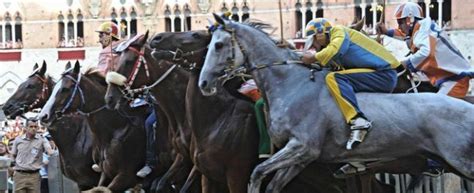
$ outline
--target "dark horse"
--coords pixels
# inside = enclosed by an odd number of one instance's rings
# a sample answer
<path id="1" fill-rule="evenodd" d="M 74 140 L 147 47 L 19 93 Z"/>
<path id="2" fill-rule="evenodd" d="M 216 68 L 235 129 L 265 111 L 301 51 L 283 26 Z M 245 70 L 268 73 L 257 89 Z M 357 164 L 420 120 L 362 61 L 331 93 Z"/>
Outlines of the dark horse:
<path id="1" fill-rule="evenodd" d="M 65 176 L 77 183 L 80 190 L 87 190 L 97 185 L 100 175 L 91 169 L 91 165 L 94 163 L 92 157 L 92 134 L 84 116 L 78 115 L 71 115 L 65 117 L 59 121 L 49 126 L 48 129 L 59 150 L 60 162 L 61 170 Z M 14 118 L 33 109 L 42 107 L 51 94 L 53 87 L 55 83 L 50 76 L 45 76 L 46 68 L 46 64 L 44 61 L 40 69 L 36 63 L 32 73 L 25 82 L 22 83 L 17 90 L 8 100 L 3 108 L 5 115 Z"/>
<path id="2" fill-rule="evenodd" d="M 315 73 L 315 79 L 303 81 L 300 77 L 307 69 L 297 65 L 276 65 L 282 62 L 294 60 L 299 57 L 293 52 L 286 49 L 279 49 L 273 44 L 265 33 L 249 26 L 226 21 L 215 14 L 216 20 L 223 26 L 214 32 L 199 82 L 202 93 L 212 95 L 218 79 L 224 71 L 231 71 L 242 66 L 251 72 L 269 105 L 270 136 L 275 143 L 283 148 L 269 159 L 257 166 L 252 175 L 249 189 L 251 193 L 258 192 L 262 178 L 272 172 L 292 171 L 285 174 L 286 178 L 277 183 L 286 183 L 299 173 L 306 164 L 316 160 L 326 162 L 341 162 L 387 160 L 412 155 L 426 155 L 443 159 L 443 163 L 457 173 L 472 180 L 474 176 L 474 158 L 470 152 L 474 151 L 472 145 L 472 141 L 474 118 L 469 116 L 474 112 L 474 108 L 471 104 L 445 96 L 428 93 L 418 94 L 379 94 L 357 93 L 361 108 L 374 120 L 374 127 L 366 141 L 353 150 L 347 151 L 342 147 L 349 132 L 337 107 L 324 83 L 325 71 Z M 416 108 L 417 104 L 426 104 L 425 108 Z M 234 50 L 230 54 L 222 50 Z M 233 59 L 231 64 L 229 58 Z"/>
<path id="3" fill-rule="evenodd" d="M 94 137 L 94 143 L 98 145 L 99 157 L 99 164 L 102 170 L 102 174 L 98 186 L 105 186 L 114 192 L 122 192 L 129 188 L 134 187 L 137 183 L 141 181 L 135 174 L 144 164 L 145 152 L 145 140 L 143 124 L 144 122 L 140 117 L 144 116 L 141 109 L 124 111 L 122 116 L 118 111 L 106 110 L 104 98 L 106 87 L 105 78 L 97 71 L 89 71 L 84 74 L 80 74 L 80 66 L 77 61 L 73 69 L 68 70 L 63 73 L 61 79 L 54 88 L 53 92 L 41 112 L 39 116 L 42 122 L 49 124 L 53 123 L 57 120 L 61 120 L 62 115 L 76 112 L 86 115 Z M 137 116 L 128 115 L 128 113 L 132 114 Z"/>

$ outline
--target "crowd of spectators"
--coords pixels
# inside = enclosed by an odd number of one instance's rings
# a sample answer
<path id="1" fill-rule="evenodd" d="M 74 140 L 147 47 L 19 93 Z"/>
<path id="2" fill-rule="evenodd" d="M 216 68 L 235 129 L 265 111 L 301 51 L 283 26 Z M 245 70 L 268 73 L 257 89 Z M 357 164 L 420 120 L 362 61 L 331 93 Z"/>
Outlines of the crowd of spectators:
<path id="1" fill-rule="evenodd" d="M 65 37 L 62 37 L 58 43 L 57 47 L 59 48 L 76 47 L 83 47 L 84 45 L 84 39 L 81 37 L 77 37 L 77 39 L 75 39 L 72 37 L 71 37 L 67 40 L 66 41 Z"/>
<path id="2" fill-rule="evenodd" d="M 21 40 L 19 39 L 15 42 L 11 41 L 13 40 L 8 40 L 5 42 L 0 42 L 0 48 L 3 49 L 19 49 L 23 48 L 23 44 Z"/>

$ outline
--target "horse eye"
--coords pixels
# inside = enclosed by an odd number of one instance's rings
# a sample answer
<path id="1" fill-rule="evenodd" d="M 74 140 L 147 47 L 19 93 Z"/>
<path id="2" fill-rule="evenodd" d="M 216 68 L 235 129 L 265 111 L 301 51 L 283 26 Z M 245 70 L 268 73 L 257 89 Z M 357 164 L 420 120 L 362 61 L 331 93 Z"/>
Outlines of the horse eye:
<path id="1" fill-rule="evenodd" d="M 29 89 L 33 89 L 34 87 L 34 85 L 33 84 L 29 84 L 29 86 L 28 84 L 26 88 Z"/>
<path id="2" fill-rule="evenodd" d="M 223 47 L 223 43 L 219 42 L 215 44 L 215 47 L 217 50 L 222 48 Z"/>
<path id="3" fill-rule="evenodd" d="M 192 37 L 197 39 L 201 37 L 200 36 L 198 33 L 194 33 L 193 32 Z"/>

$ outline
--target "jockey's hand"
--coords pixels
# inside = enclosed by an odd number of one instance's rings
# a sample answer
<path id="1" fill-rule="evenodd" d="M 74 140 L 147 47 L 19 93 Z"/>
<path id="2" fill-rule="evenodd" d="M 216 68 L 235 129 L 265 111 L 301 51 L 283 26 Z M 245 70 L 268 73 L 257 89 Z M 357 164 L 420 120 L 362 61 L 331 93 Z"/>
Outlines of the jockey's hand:
<path id="1" fill-rule="evenodd" d="M 406 60 L 402 60 L 401 62 L 400 60 L 400 64 L 406 69 L 408 69 L 407 66 L 407 61 Z"/>
<path id="2" fill-rule="evenodd" d="M 386 34 L 388 30 L 385 25 L 386 24 L 382 22 L 378 22 L 376 25 L 377 34 Z"/>
<path id="3" fill-rule="evenodd" d="M 301 58 L 301 59 L 303 63 L 308 65 L 313 63 L 317 61 L 316 60 L 314 53 L 309 52 L 305 52 L 307 53 L 304 53 L 302 57 Z"/>

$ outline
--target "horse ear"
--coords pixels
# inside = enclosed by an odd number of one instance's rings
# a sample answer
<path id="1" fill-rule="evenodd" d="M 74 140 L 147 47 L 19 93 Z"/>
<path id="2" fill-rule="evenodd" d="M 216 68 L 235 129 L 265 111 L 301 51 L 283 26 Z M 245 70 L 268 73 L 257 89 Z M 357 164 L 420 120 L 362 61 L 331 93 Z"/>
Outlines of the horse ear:
<path id="1" fill-rule="evenodd" d="M 217 14 L 215 13 L 213 13 L 213 15 L 215 19 L 219 24 L 224 25 L 226 24 L 223 18 Z"/>
<path id="2" fill-rule="evenodd" d="M 35 65 L 33 67 L 33 72 L 39 67 L 37 62 L 36 64 L 35 62 Z"/>
<path id="3" fill-rule="evenodd" d="M 145 34 L 142 38 L 139 43 L 141 44 L 139 45 L 144 45 L 146 42 L 148 38 L 149 34 L 149 30 L 147 30 Z"/>
<path id="4" fill-rule="evenodd" d="M 80 66 L 79 61 L 76 61 L 74 67 L 73 72 L 75 73 L 79 73 L 80 71 Z"/>
<path id="5" fill-rule="evenodd" d="M 71 63 L 72 62 L 68 61 L 65 67 L 65 70 L 67 70 L 71 68 Z"/>
<path id="6" fill-rule="evenodd" d="M 47 69 L 47 65 L 44 59 L 43 62 L 43 63 L 40 70 L 39 69 L 39 74 L 42 75 L 44 75 Z"/>

